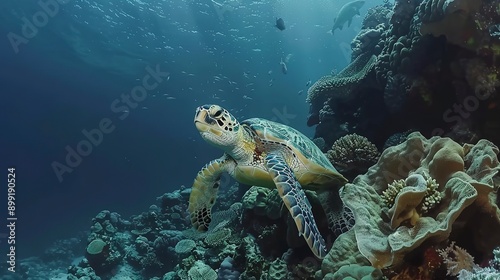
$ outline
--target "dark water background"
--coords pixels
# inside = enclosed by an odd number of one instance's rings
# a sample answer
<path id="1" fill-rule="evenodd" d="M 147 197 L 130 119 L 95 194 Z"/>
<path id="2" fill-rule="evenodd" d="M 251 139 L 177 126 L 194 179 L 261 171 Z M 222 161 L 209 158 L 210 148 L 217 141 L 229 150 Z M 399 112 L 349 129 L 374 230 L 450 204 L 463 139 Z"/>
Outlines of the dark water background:
<path id="1" fill-rule="evenodd" d="M 151 0 L 147 1 L 98 1 L 66 0 L 26 44 L 20 44 L 17 54 L 8 38 L 10 32 L 22 36 L 23 17 L 33 22 L 33 16 L 43 10 L 37 1 L 19 0 L 5 0 L 0 3 L 0 115 L 0 166 L 2 214 L 6 208 L 7 167 L 16 166 L 16 214 L 18 218 L 16 230 L 18 257 L 25 257 L 39 253 L 56 239 L 73 236 L 79 231 L 89 229 L 91 218 L 104 209 L 121 213 L 125 217 L 144 211 L 162 194 L 190 184 L 200 167 L 222 153 L 203 142 L 192 123 L 195 107 L 207 103 L 217 103 L 231 110 L 237 118 L 260 117 L 285 122 L 310 136 L 314 130 L 306 126 L 308 107 L 305 101 L 308 80 L 314 81 L 335 69 L 340 70 L 350 61 L 350 41 L 361 27 L 362 16 L 354 18 L 351 27 L 328 35 L 338 9 L 348 1 L 226 1 L 229 12 L 219 15 L 212 1 Z M 115 127 L 71 173 L 65 173 L 59 181 L 51 165 L 55 161 L 64 164 L 68 145 L 74 149 L 84 137 L 81 131 L 97 128 L 102 118 L 109 118 Z M 122 120 L 109 108 L 113 101 L 143 82 L 147 66 L 171 73 L 145 99 Z M 274 25 L 276 16 L 284 18 L 287 29 L 281 32 Z M 282 75 L 279 62 L 289 55 L 288 74 Z M 361 15 L 380 1 L 366 3 L 361 10 Z M 284 112 L 295 116 L 284 120 L 280 117 Z M 2 226 L 0 234 L 6 234 L 6 229 Z M 2 248 L 6 239 L 0 239 Z"/>

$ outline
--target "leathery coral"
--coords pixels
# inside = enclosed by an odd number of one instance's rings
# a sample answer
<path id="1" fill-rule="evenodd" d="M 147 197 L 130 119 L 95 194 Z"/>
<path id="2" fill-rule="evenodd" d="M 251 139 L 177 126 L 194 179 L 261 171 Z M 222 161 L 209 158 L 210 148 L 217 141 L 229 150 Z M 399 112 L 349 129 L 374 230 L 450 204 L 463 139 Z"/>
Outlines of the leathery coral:
<path id="1" fill-rule="evenodd" d="M 495 192 L 499 188 L 494 183 L 493 178 L 500 169 L 500 164 L 497 157 L 499 150 L 495 145 L 486 140 L 481 140 L 475 145 L 468 144 L 460 145 L 449 138 L 433 137 L 428 140 L 417 131 L 409 135 L 404 143 L 389 148 L 384 151 L 376 165 L 372 166 L 366 174 L 360 175 L 351 183 L 346 184 L 340 191 L 340 196 L 345 205 L 354 211 L 355 226 L 335 242 L 330 252 L 342 247 L 341 243 L 355 236 L 358 252 L 351 252 L 357 256 L 360 252 L 375 268 L 398 267 L 404 263 L 404 257 L 421 246 L 425 241 L 427 245 L 438 244 L 447 239 L 452 231 L 456 234 L 465 230 L 467 225 L 473 224 L 478 227 L 487 227 L 493 230 L 500 229 L 500 211 L 495 203 Z M 441 202 L 424 214 L 416 216 L 412 213 L 418 206 L 425 195 L 418 187 L 426 184 L 425 173 L 435 180 L 436 189 L 442 197 Z M 406 184 L 415 188 L 408 198 L 395 199 L 394 205 L 390 208 L 384 203 L 383 194 L 390 182 L 407 178 Z M 480 230 L 473 233 L 471 243 L 475 245 L 475 250 L 486 255 L 500 243 L 498 239 L 485 237 Z M 328 253 L 321 273 L 327 274 L 331 268 L 326 264 L 347 262 L 351 256 L 340 256 Z M 420 202 L 412 202 L 411 196 L 419 198 Z M 468 215 L 460 216 L 465 210 Z"/>

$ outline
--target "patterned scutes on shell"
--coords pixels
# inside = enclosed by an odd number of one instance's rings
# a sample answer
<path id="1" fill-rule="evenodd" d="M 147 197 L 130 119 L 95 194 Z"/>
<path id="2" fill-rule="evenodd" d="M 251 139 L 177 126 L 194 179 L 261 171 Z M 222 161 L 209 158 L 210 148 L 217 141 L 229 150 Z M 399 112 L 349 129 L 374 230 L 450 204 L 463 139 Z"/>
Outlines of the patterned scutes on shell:
<path id="1" fill-rule="evenodd" d="M 288 126 L 268 120 L 257 118 L 251 118 L 240 123 L 243 125 L 247 125 L 262 139 L 268 141 L 273 141 L 285 144 L 295 150 L 296 153 L 302 154 L 305 158 L 309 160 L 309 164 L 316 164 L 326 169 L 334 171 L 336 170 L 317 146 L 310 139 L 300 132 Z"/>

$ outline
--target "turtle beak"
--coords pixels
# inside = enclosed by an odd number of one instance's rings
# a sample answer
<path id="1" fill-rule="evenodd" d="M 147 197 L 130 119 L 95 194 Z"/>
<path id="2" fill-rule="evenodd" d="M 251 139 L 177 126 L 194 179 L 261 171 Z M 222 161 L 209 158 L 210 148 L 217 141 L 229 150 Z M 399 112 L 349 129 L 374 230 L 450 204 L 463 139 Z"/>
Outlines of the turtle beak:
<path id="1" fill-rule="evenodd" d="M 207 112 L 206 110 L 202 110 L 202 107 L 198 107 L 195 114 L 194 122 L 196 126 L 196 127 L 200 132 L 204 132 L 208 130 L 209 128 L 210 127 L 206 124 Z"/>
<path id="2" fill-rule="evenodd" d="M 194 120 L 195 125 L 197 129 L 200 133 L 206 133 L 208 132 L 217 136 L 219 136 L 223 133 L 221 131 L 217 129 L 211 124 L 215 123 L 215 121 L 211 118 L 209 116 L 208 112 L 204 106 L 202 106 L 197 109 Z"/>
<path id="3" fill-rule="evenodd" d="M 211 128 L 208 125 L 199 121 L 195 120 L 195 125 L 198 131 L 201 132 L 205 132 L 209 130 Z"/>

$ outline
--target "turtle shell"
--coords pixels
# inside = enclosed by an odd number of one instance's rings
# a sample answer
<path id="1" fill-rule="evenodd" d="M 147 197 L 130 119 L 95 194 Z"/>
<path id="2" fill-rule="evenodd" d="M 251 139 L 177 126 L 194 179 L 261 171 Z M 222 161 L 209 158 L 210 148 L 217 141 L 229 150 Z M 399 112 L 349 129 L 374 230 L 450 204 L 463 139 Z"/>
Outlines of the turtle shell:
<path id="1" fill-rule="evenodd" d="M 333 183 L 337 185 L 342 185 L 348 181 L 337 171 L 324 154 L 310 139 L 300 132 L 288 126 L 268 120 L 257 118 L 251 118 L 240 123 L 245 127 L 250 128 L 254 135 L 258 139 L 263 143 L 263 152 L 268 153 L 274 152 L 278 149 L 293 151 L 290 153 L 283 153 L 286 157 L 287 162 L 292 168 L 301 185 L 314 188 L 314 186 L 324 186 Z"/>

